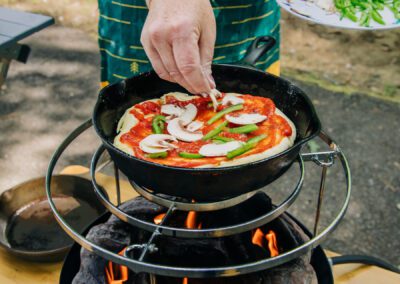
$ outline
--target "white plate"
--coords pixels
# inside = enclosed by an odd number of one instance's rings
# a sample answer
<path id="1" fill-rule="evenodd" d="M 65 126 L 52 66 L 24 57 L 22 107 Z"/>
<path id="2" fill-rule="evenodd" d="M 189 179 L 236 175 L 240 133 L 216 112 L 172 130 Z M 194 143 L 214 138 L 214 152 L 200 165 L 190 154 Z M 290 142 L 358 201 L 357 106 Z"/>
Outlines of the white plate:
<path id="1" fill-rule="evenodd" d="M 400 21 L 395 18 L 393 13 L 386 7 L 383 11 L 379 11 L 382 17 L 386 23 L 386 25 L 382 25 L 376 22 L 371 19 L 369 27 L 360 26 L 359 23 L 356 23 L 346 18 L 340 19 L 340 15 L 338 12 L 334 13 L 329 12 L 324 10 L 313 3 L 302 0 L 276 0 L 279 5 L 284 9 L 290 13 L 302 19 L 310 21 L 315 23 L 329 26 L 339 28 L 349 29 L 364 30 L 379 30 L 399 28 L 400 26 Z M 357 14 L 358 18 L 361 14 Z"/>

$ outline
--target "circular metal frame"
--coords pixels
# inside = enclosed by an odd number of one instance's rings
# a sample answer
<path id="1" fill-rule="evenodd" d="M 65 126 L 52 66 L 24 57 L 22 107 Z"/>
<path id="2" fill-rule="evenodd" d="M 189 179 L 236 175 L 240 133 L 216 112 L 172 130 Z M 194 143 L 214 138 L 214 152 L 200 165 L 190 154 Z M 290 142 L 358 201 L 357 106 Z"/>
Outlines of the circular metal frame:
<path id="1" fill-rule="evenodd" d="M 144 197 L 148 200 L 153 202 L 159 205 L 166 207 L 174 206 L 176 210 L 201 212 L 202 211 L 214 211 L 223 209 L 231 207 L 239 204 L 247 200 L 256 194 L 259 190 L 259 189 L 239 196 L 228 199 L 215 202 L 194 202 L 192 203 L 173 200 L 165 198 L 153 193 L 149 190 L 139 185 L 133 180 L 129 180 L 134 190 Z"/>
<path id="2" fill-rule="evenodd" d="M 101 189 L 97 182 L 95 173 L 97 164 L 102 154 L 105 150 L 105 147 L 101 146 L 95 153 L 93 157 L 90 170 L 91 172 L 92 183 L 96 193 L 105 207 L 113 214 L 123 221 L 135 226 L 146 230 L 152 232 L 158 229 L 161 234 L 169 236 L 189 238 L 208 238 L 228 236 L 251 230 L 261 226 L 273 220 L 286 211 L 295 200 L 300 193 L 304 178 L 304 163 L 301 157 L 298 159 L 300 171 L 300 177 L 294 190 L 282 203 L 264 215 L 252 220 L 239 224 L 217 228 L 201 229 L 189 229 L 157 225 L 153 223 L 141 220 L 126 213 L 112 203 L 110 201 L 101 191 Z M 178 208 L 171 202 L 168 207 L 172 206 L 174 210 Z"/>
<path id="3" fill-rule="evenodd" d="M 346 195 L 343 204 L 338 213 L 327 227 L 308 241 L 296 248 L 281 254 L 273 258 L 264 259 L 259 261 L 236 265 L 221 267 L 210 267 L 206 268 L 190 267 L 177 267 L 155 264 L 128 258 L 112 252 L 90 241 L 70 227 L 57 209 L 51 195 L 51 182 L 54 169 L 61 155 L 72 141 L 92 125 L 91 120 L 88 120 L 72 132 L 61 144 L 56 150 L 52 157 L 47 171 L 46 180 L 46 192 L 50 206 L 57 220 L 62 228 L 78 243 L 84 248 L 108 260 L 118 264 L 126 266 L 137 273 L 144 272 L 160 275 L 178 277 L 205 278 L 234 276 L 258 271 L 274 267 L 292 260 L 300 256 L 314 248 L 324 241 L 331 232 L 336 228 L 340 221 L 344 216 L 350 200 L 351 190 L 351 175 L 347 160 L 345 156 L 336 143 L 325 134 L 321 133 L 320 138 L 333 149 L 335 150 L 343 169 L 346 180 Z"/>

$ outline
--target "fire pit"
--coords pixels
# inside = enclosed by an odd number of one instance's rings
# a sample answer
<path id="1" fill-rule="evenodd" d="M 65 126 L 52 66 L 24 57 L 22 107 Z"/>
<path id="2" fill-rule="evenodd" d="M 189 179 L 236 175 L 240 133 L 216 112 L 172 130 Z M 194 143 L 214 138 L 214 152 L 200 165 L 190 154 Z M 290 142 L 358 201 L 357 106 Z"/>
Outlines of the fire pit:
<path id="1" fill-rule="evenodd" d="M 80 258 L 77 254 L 78 247 L 75 247 L 75 259 L 67 258 L 66 264 L 81 262 L 80 269 L 73 272 L 74 278 L 73 283 L 112 283 L 113 279 L 125 279 L 127 283 L 279 283 L 332 283 L 331 271 L 321 250 L 318 246 L 333 230 L 344 215 L 348 204 L 351 190 L 350 181 L 350 174 L 346 159 L 338 146 L 323 132 L 319 137 L 332 149 L 324 152 L 300 154 L 298 158 L 299 179 L 296 185 L 283 202 L 275 205 L 261 189 L 232 199 L 214 202 L 197 202 L 175 197 L 159 195 L 130 181 L 134 189 L 142 196 L 121 204 L 114 204 L 101 192 L 95 176 L 97 165 L 105 150 L 102 146 L 93 156 L 91 167 L 92 180 L 95 191 L 104 205 L 113 214 L 105 217 L 89 230 L 88 234 L 80 234 L 70 227 L 57 211 L 52 201 L 51 190 L 51 176 L 59 158 L 72 141 L 92 125 L 89 120 L 75 130 L 57 150 L 50 164 L 47 177 L 47 192 L 50 203 L 57 219 L 64 229 L 82 248 Z M 312 161 L 322 168 L 321 184 L 319 192 L 314 228 L 314 234 L 310 234 L 302 224 L 285 212 L 295 201 L 301 190 L 304 176 L 304 161 Z M 346 197 L 337 216 L 324 228 L 319 230 L 318 226 L 327 168 L 334 164 L 335 158 L 339 160 L 346 178 Z M 120 197 L 118 169 L 115 173 L 117 196 Z M 62 273 L 61 283 L 71 283 L 71 278 Z"/>
<path id="2" fill-rule="evenodd" d="M 244 261 L 249 262 L 277 256 L 281 252 L 285 252 L 302 244 L 309 239 L 300 227 L 285 213 L 273 221 L 255 230 L 228 237 L 203 239 L 182 239 L 162 236 L 154 243 L 159 249 L 146 257 L 144 260 L 162 265 L 173 265 L 185 267 L 198 267 L 236 265 Z M 241 204 L 212 214 L 208 211 L 203 213 L 176 211 L 170 217 L 166 225 L 173 225 L 190 228 L 197 227 L 207 228 L 216 226 L 223 220 L 239 217 L 250 220 L 262 210 L 250 210 L 254 208 L 273 208 L 270 200 L 264 193 L 259 193 Z M 126 226 L 124 222 L 112 216 L 105 223 L 92 227 L 86 237 L 97 244 L 116 252 L 121 251 L 132 243 L 145 242 L 149 237 L 149 232 L 130 226 Z M 234 277 L 236 283 L 276 283 L 275 279 L 285 282 L 299 283 L 303 281 L 309 283 L 316 282 L 316 276 L 310 262 L 311 253 L 307 253 L 293 261 L 272 269 L 247 275 Z M 80 254 L 81 262 L 79 273 L 75 277 L 72 283 L 90 283 L 94 276 L 97 283 L 109 283 L 105 270 L 112 267 L 103 259 L 83 249 Z M 138 197 L 120 206 L 123 210 L 133 216 L 158 223 L 165 213 L 161 213 L 168 209 L 146 200 L 142 197 Z M 149 283 L 150 275 L 146 277 L 130 272 L 127 283 Z M 218 280 L 218 283 L 232 283 L 232 277 L 224 280 L 218 279 L 190 279 L 190 283 L 213 283 Z M 163 277 L 153 276 L 160 283 L 182 283 L 183 279 Z M 135 257 L 135 253 L 140 252 L 132 250 L 129 257 Z M 220 216 L 211 218 L 216 215 Z"/>

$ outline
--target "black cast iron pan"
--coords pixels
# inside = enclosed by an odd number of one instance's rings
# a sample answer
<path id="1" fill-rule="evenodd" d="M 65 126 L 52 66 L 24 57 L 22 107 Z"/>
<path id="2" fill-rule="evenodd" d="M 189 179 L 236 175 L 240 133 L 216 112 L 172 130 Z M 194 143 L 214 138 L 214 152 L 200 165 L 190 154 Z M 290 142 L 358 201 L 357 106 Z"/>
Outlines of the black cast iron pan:
<path id="1" fill-rule="evenodd" d="M 262 37 L 256 39 L 240 63 L 229 65 L 223 65 L 217 64 L 212 66 L 214 78 L 220 91 L 248 94 L 271 98 L 279 109 L 283 111 L 294 123 L 297 129 L 297 137 L 294 145 L 286 151 L 272 157 L 243 165 L 219 168 L 184 168 L 167 166 L 139 159 L 123 152 L 113 146 L 113 140 L 116 135 L 116 124 L 127 108 L 142 101 L 160 97 L 166 93 L 175 91 L 188 92 L 178 85 L 162 80 L 153 72 L 144 73 L 109 86 L 101 90 L 93 115 L 93 124 L 113 160 L 123 173 L 137 184 L 159 193 L 193 199 L 197 201 L 215 201 L 234 197 L 263 187 L 281 176 L 291 165 L 298 155 L 304 143 L 316 136 L 320 130 L 320 122 L 311 102 L 303 91 L 286 80 L 256 69 L 249 64 L 253 64 L 273 46 L 274 40 L 269 37 Z"/>

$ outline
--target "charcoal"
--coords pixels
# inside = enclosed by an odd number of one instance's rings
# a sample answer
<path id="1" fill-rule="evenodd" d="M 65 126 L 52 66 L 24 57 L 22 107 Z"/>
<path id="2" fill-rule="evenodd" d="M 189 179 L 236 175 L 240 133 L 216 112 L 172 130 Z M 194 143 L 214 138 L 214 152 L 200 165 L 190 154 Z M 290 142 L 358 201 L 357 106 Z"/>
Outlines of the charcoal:
<path id="1" fill-rule="evenodd" d="M 251 244 L 252 232 L 251 231 L 223 238 L 207 238 L 193 239 L 169 237 L 163 236 L 156 238 L 157 252 L 147 255 L 145 261 L 172 266 L 201 267 L 224 266 L 252 262 L 270 257 L 268 249 Z M 268 270 L 228 278 L 190 279 L 189 284 L 214 283 L 245 284 L 249 283 L 260 284 L 280 283 L 295 284 L 309 284 L 317 282 L 315 273 L 310 263 L 311 253 L 307 253 L 290 262 Z M 87 238 L 97 244 L 114 252 L 118 252 L 128 245 L 135 243 L 145 243 L 150 238 L 150 233 L 128 225 L 112 215 L 107 222 L 94 227 L 89 231 Z M 272 209 L 271 200 L 266 195 L 261 194 L 237 206 L 214 212 L 200 212 L 198 218 L 202 224 L 203 228 L 225 226 L 228 219 L 233 224 L 251 219 Z M 278 218 L 260 228 L 265 233 L 272 229 L 277 234 L 278 248 L 281 253 L 292 249 L 309 240 L 303 230 L 285 213 Z M 82 249 L 80 270 L 73 280 L 73 284 L 105 283 L 104 271 L 107 261 L 94 254 Z M 155 216 L 166 211 L 164 207 L 154 204 L 141 197 L 138 197 L 121 205 L 120 209 L 132 216 L 151 222 Z M 151 284 L 150 275 L 146 273 L 137 274 L 130 271 L 128 281 L 123 284 Z M 187 216 L 187 212 L 176 211 L 170 218 L 169 223 L 182 227 Z M 157 283 L 170 284 L 181 284 L 183 279 L 157 276 Z"/>
<path id="2" fill-rule="evenodd" d="M 148 233 L 128 225 L 113 215 L 112 215 L 106 223 L 95 226 L 91 228 L 87 235 L 87 239 L 108 250 L 118 253 L 127 246 L 135 242 L 147 240 L 150 234 Z M 108 261 L 82 248 L 81 251 L 81 260 L 80 269 L 76 276 L 74 277 L 73 284 L 85 283 L 86 284 L 105 283 L 104 269 Z M 150 220 L 156 215 L 162 212 L 165 208 L 150 202 L 142 197 L 138 197 L 130 201 L 125 203 L 120 206 L 120 209 L 133 216 L 139 218 Z"/>
<path id="3" fill-rule="evenodd" d="M 226 265 L 228 262 L 225 245 L 223 239 L 219 238 L 201 239 L 180 239 L 171 237 L 169 238 L 160 238 L 157 243 L 158 251 L 155 256 L 150 256 L 150 259 L 156 261 L 160 264 L 193 267 Z M 191 256 L 189 257 L 182 257 L 184 256 Z"/>

